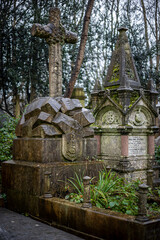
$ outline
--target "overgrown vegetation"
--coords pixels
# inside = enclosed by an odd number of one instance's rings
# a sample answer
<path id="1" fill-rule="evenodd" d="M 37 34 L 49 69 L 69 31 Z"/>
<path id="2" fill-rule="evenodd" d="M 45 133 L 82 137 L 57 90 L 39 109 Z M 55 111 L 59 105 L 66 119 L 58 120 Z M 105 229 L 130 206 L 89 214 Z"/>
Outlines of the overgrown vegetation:
<path id="1" fill-rule="evenodd" d="M 1 68 L 0 77 L 0 91 L 3 97 L 2 99 L 1 108 L 11 114 L 14 107 L 20 102 L 21 112 L 23 112 L 25 105 L 35 98 L 48 95 L 48 46 L 44 40 L 31 36 L 30 30 L 33 23 L 48 24 L 48 19 L 49 9 L 52 5 L 60 8 L 61 12 L 61 21 L 67 30 L 78 33 L 78 42 L 75 44 L 64 44 L 62 50 L 63 72 L 63 93 L 65 92 L 72 72 L 70 68 L 74 66 L 79 49 L 83 26 L 83 22 L 86 8 L 88 1 L 54 0 L 38 0 L 34 1 L 28 0 L 23 0 L 19 1 L 15 0 L 6 1 L 2 0 L 0 10 L 1 22 L 0 20 L 1 32 L 0 43 L 3 49 L 0 54 L 0 64 Z M 110 0 L 112 1 L 101 0 L 95 1 L 92 12 L 84 59 L 79 75 L 77 79 L 77 84 L 83 87 L 89 97 L 96 81 L 100 81 L 102 83 L 105 78 L 111 58 L 111 54 L 114 49 L 118 33 L 117 29 L 121 26 L 126 26 L 128 30 L 127 34 L 128 36 L 139 77 L 142 83 L 146 86 L 148 79 L 153 78 L 156 82 L 158 87 L 160 87 L 159 79 L 160 75 L 159 64 L 159 53 L 160 23 L 159 19 L 160 5 L 157 0 L 153 1 L 149 0 L 133 1 L 129 0 L 119 1 Z M 116 72 L 115 79 L 118 79 Z"/>
<path id="2" fill-rule="evenodd" d="M 155 146 L 155 159 L 160 165 L 160 146 Z"/>
<path id="3" fill-rule="evenodd" d="M 98 181 L 94 184 L 91 183 L 90 187 L 91 191 L 91 201 L 92 205 L 100 208 L 113 210 L 119 212 L 124 213 L 130 215 L 137 215 L 138 211 L 138 187 L 141 182 L 139 180 L 131 182 L 128 182 L 122 178 L 117 176 L 114 172 L 104 170 L 99 172 L 99 177 Z M 79 203 L 83 202 L 83 196 L 84 190 L 83 181 L 83 177 L 76 174 L 74 178 L 68 179 L 68 183 L 70 188 L 74 191 L 64 198 L 72 202 Z M 157 202 L 151 201 L 148 204 L 148 214 L 150 215 L 153 213 L 160 214 L 160 207 Z M 150 189 L 149 196 L 152 197 L 155 195 Z M 156 193 L 160 194 L 160 190 L 157 190 Z"/>
<path id="4" fill-rule="evenodd" d="M 0 162 L 12 159 L 12 151 L 13 139 L 16 137 L 15 132 L 15 128 L 19 120 L 12 117 L 8 117 L 6 121 L 3 122 L 3 126 L 4 127 L 0 128 Z"/>

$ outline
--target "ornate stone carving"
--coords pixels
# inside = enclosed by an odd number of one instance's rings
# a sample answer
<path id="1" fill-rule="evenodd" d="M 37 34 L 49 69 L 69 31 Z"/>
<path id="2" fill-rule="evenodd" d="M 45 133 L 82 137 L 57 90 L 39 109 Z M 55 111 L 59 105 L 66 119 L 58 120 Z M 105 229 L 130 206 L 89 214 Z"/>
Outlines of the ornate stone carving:
<path id="1" fill-rule="evenodd" d="M 75 113 L 73 117 L 73 118 L 79 122 L 83 127 L 85 127 L 93 123 L 94 123 L 95 119 L 92 114 L 90 110 L 83 108 L 82 107 L 81 111 Z"/>
<path id="2" fill-rule="evenodd" d="M 131 126 L 139 127 L 146 126 L 150 124 L 150 119 L 148 118 L 147 120 L 147 117 L 145 113 L 142 109 L 143 108 L 139 107 L 138 108 L 134 110 L 131 114 L 129 118 L 129 124 L 133 125 Z"/>
<path id="3" fill-rule="evenodd" d="M 66 134 L 62 136 L 62 153 L 65 159 L 66 158 L 67 160 L 74 161 L 80 159 L 82 155 L 82 136 L 79 134 L 78 134 L 74 131 L 71 132 Z"/>
<path id="4" fill-rule="evenodd" d="M 61 96 L 62 94 L 62 70 L 61 49 L 61 45 L 65 43 L 71 43 L 73 44 L 77 42 L 77 36 L 76 34 L 66 30 L 62 25 L 60 21 L 60 10 L 57 8 L 51 8 L 49 12 L 49 23 L 46 25 L 42 25 L 37 23 L 32 26 L 31 32 L 32 36 L 40 37 L 45 39 L 49 46 L 49 82 L 50 96 L 52 97 Z"/>
<path id="5" fill-rule="evenodd" d="M 102 127 L 109 127 L 111 125 L 119 125 L 120 123 L 120 119 L 118 113 L 112 110 L 110 110 L 106 112 L 102 117 L 102 122 L 101 120 Z"/>
<path id="6" fill-rule="evenodd" d="M 62 146 L 61 155 L 64 158 L 69 161 L 82 160 L 82 150 L 86 152 L 90 150 L 83 149 L 87 146 L 81 142 L 87 138 L 94 138 L 94 130 L 88 126 L 94 122 L 94 118 L 90 110 L 82 108 L 80 101 L 76 99 L 71 99 L 59 97 L 55 99 L 50 97 L 44 97 L 35 100 L 30 104 L 26 108 L 26 110 L 18 124 L 16 129 L 16 133 L 17 137 L 42 138 L 54 138 L 59 143 L 59 139 L 62 140 L 62 144 L 59 146 Z M 55 151 L 55 149 L 52 150 Z"/>

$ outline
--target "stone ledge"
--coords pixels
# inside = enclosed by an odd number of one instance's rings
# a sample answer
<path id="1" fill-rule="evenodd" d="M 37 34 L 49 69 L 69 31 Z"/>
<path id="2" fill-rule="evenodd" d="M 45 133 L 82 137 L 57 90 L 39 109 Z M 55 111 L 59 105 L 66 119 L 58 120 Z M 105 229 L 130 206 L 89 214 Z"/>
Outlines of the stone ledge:
<path id="1" fill-rule="evenodd" d="M 8 204 L 7 207 L 12 210 L 23 213 L 27 213 L 33 217 L 51 225 L 67 231 L 71 232 L 84 238 L 85 239 L 98 239 L 115 240 L 119 239 L 128 240 L 147 240 L 151 239 L 158 240 L 160 239 L 160 219 L 152 219 L 146 222 L 140 222 L 136 221 L 134 216 L 131 216 L 116 212 L 110 210 L 100 209 L 96 207 L 89 208 L 82 208 L 82 204 L 78 204 L 72 203 L 66 200 L 58 198 L 52 198 L 48 199 L 41 197 L 33 196 L 16 191 L 8 190 L 7 193 L 7 200 Z"/>

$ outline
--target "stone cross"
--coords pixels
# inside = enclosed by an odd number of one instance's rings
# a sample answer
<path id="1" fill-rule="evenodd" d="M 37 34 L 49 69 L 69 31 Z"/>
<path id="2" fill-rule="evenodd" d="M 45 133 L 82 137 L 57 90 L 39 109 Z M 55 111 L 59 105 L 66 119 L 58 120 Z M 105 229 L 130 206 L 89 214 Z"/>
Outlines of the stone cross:
<path id="1" fill-rule="evenodd" d="M 45 39 L 49 46 L 49 88 L 50 96 L 53 97 L 61 96 L 62 94 L 62 67 L 61 50 L 61 46 L 65 43 L 71 43 L 73 44 L 77 42 L 77 36 L 76 34 L 66 30 L 62 25 L 60 22 L 60 10 L 57 8 L 51 8 L 49 12 L 49 23 L 46 25 L 37 24 L 33 24 L 31 31 L 32 36 L 40 37 Z"/>

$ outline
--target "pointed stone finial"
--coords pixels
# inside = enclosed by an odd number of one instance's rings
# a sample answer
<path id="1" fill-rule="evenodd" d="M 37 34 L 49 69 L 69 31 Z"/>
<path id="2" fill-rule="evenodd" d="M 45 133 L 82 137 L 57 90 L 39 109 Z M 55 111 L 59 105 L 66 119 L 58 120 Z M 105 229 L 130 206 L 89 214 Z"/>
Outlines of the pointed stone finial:
<path id="1" fill-rule="evenodd" d="M 102 90 L 102 88 L 101 84 L 99 80 L 96 80 L 94 87 L 92 92 L 95 93 L 93 92 L 98 92 Z"/>
<path id="2" fill-rule="evenodd" d="M 148 82 L 147 89 L 148 87 L 148 91 L 149 89 L 151 93 L 156 93 L 157 94 L 158 93 L 156 89 L 156 85 L 153 79 L 151 78 Z"/>
<path id="3" fill-rule="evenodd" d="M 125 32 L 129 29 L 124 26 L 122 26 L 118 28 L 118 31 L 121 32 Z"/>
<path id="4" fill-rule="evenodd" d="M 124 88 L 130 90 L 139 89 L 141 86 L 137 71 L 134 62 L 132 55 L 131 50 L 126 32 L 128 30 L 126 27 L 122 26 L 118 29 L 119 33 L 119 34 L 115 48 L 115 49 L 112 55 L 111 62 L 109 66 L 106 78 L 104 83 L 104 87 L 108 87 L 110 88 L 114 87 L 114 89 L 118 89 L 120 86 L 120 89 Z"/>

